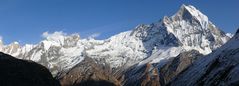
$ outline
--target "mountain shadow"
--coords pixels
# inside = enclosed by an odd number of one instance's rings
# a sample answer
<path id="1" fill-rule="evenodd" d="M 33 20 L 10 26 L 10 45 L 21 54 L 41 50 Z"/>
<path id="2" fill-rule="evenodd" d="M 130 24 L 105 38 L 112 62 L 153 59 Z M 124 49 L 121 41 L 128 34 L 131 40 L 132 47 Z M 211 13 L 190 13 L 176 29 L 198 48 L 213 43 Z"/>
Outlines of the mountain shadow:
<path id="1" fill-rule="evenodd" d="M 53 77 L 49 71 L 48 69 L 41 65 L 31 61 L 23 60 L 18 59 L 4 53 L 0 52 L 0 86 L 60 86 L 59 82 L 53 78 Z"/>

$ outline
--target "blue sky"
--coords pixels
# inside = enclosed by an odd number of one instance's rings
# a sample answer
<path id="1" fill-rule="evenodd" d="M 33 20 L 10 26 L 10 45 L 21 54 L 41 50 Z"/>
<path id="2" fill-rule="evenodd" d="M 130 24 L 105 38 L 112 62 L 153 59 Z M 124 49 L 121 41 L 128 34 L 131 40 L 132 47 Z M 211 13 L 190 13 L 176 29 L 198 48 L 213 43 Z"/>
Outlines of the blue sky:
<path id="1" fill-rule="evenodd" d="M 164 15 L 170 16 L 177 12 L 177 11 L 182 4 L 190 4 L 196 7 L 202 12 L 209 17 L 209 18 L 213 23 L 224 31 L 234 33 L 239 26 L 239 9 L 238 0 L 174 0 L 0 0 L 0 34 L 6 44 L 14 41 L 18 41 L 23 44 L 28 43 L 38 43 L 42 38 L 42 33 L 47 31 L 50 32 L 58 31 L 62 31 L 69 34 L 74 33 L 78 33 L 84 38 L 96 33 L 100 36 L 96 39 L 104 39 L 123 31 L 131 30 L 139 24 L 149 24 L 156 21 L 160 20 Z"/>

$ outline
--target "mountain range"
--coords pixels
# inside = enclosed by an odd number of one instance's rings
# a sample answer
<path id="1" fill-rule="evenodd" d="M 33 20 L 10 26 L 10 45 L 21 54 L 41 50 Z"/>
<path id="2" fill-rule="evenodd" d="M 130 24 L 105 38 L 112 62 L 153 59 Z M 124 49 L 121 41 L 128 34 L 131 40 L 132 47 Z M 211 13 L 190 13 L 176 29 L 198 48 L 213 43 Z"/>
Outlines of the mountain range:
<path id="1" fill-rule="evenodd" d="M 237 61 L 239 45 L 238 46 L 239 38 L 239 31 L 234 35 L 226 33 L 221 30 L 212 23 L 207 16 L 191 5 L 182 5 L 178 11 L 173 15 L 169 17 L 165 16 L 160 20 L 151 24 L 142 24 L 130 31 L 122 32 L 104 40 L 97 40 L 92 38 L 82 39 L 79 34 L 70 34 L 70 35 L 60 32 L 50 33 L 46 32 L 42 35 L 46 38 L 37 44 L 28 44 L 21 46 L 17 41 L 5 46 L 0 39 L 0 51 L 18 58 L 19 59 L 30 60 L 38 63 L 48 68 L 54 77 L 60 81 L 61 85 L 66 86 L 84 85 L 89 86 L 95 85 L 124 86 L 140 86 L 138 85 L 145 86 L 178 85 L 182 86 L 187 85 L 187 86 L 196 85 L 235 85 L 239 82 L 237 66 L 239 62 Z"/>

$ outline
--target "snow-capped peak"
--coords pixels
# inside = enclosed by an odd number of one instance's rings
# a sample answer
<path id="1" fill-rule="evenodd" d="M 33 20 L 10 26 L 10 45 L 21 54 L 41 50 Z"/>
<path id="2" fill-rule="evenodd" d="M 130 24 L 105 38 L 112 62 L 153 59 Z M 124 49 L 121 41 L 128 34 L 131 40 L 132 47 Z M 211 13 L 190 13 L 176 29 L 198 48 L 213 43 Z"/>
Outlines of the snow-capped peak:
<path id="1" fill-rule="evenodd" d="M 193 47 L 197 49 L 200 49 L 200 53 L 208 54 L 209 53 L 213 50 L 217 48 L 226 42 L 229 38 L 211 22 L 209 21 L 207 16 L 206 16 L 198 10 L 193 6 L 189 5 L 182 5 L 177 13 L 171 17 L 164 17 L 163 19 L 163 23 L 161 26 L 162 28 L 162 26 L 166 28 L 168 32 L 172 33 L 181 43 L 184 46 L 188 46 Z"/>
<path id="2" fill-rule="evenodd" d="M 191 21 L 193 20 L 196 20 L 196 22 L 199 22 L 203 28 L 206 28 L 208 23 L 208 17 L 201 12 L 193 6 L 191 5 L 185 5 L 183 4 L 180 8 L 180 10 L 173 16 L 175 17 L 174 20 L 179 20 L 177 19 L 183 20 L 181 19 Z"/>
<path id="3" fill-rule="evenodd" d="M 180 8 L 180 9 L 176 15 L 180 15 L 184 17 L 189 17 L 189 15 L 196 18 L 201 20 L 202 19 L 207 21 L 208 19 L 209 18 L 200 11 L 198 9 L 191 5 L 185 5 L 183 4 Z"/>

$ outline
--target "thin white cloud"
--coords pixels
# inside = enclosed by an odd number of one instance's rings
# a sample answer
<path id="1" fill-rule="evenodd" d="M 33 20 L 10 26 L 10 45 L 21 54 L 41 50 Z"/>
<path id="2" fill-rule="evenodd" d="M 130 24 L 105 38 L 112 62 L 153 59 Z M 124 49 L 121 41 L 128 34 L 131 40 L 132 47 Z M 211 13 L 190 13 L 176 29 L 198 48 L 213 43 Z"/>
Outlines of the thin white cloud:
<path id="1" fill-rule="evenodd" d="M 67 34 L 61 31 L 57 31 L 52 33 L 46 32 L 45 31 L 42 35 L 42 37 L 48 40 L 56 41 L 60 41 L 64 40 L 64 36 L 68 35 Z"/>
<path id="2" fill-rule="evenodd" d="M 102 34 L 100 33 L 94 33 L 89 36 L 87 37 L 90 38 L 96 38 L 100 36 Z"/>
<path id="3" fill-rule="evenodd" d="M 0 34 L 0 40 L 4 39 L 3 38 Z"/>
<path id="4" fill-rule="evenodd" d="M 226 33 L 227 36 L 231 38 L 235 35 L 231 33 Z"/>
<path id="5" fill-rule="evenodd" d="M 42 35 L 43 38 L 55 37 L 59 36 L 63 36 L 67 35 L 67 34 L 61 31 L 57 31 L 53 33 L 49 33 L 48 30 L 46 33 L 45 31 Z"/>

